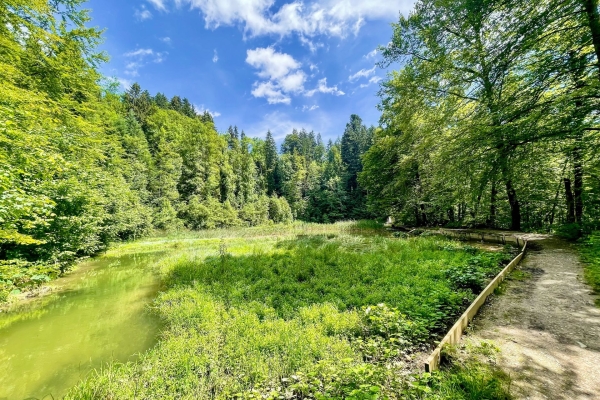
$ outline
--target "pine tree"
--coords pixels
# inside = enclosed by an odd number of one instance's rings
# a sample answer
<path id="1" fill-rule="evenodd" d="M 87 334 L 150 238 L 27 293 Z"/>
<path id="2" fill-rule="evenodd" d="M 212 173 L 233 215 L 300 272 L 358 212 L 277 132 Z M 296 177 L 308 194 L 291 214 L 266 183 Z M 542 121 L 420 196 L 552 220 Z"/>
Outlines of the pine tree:
<path id="1" fill-rule="evenodd" d="M 180 97 L 179 96 L 175 96 L 171 99 L 170 104 L 170 109 L 181 113 L 183 109 L 183 103 Z"/>
<path id="2" fill-rule="evenodd" d="M 279 188 L 277 176 L 278 166 L 278 156 L 276 144 L 274 139 L 270 131 L 268 131 L 266 136 L 265 149 L 266 177 L 267 175 L 267 194 L 270 196 L 279 192 Z"/>
<path id="3" fill-rule="evenodd" d="M 169 101 L 167 97 L 163 94 L 161 93 L 157 93 L 153 100 L 154 100 L 154 104 L 158 107 L 162 109 L 169 109 Z"/>

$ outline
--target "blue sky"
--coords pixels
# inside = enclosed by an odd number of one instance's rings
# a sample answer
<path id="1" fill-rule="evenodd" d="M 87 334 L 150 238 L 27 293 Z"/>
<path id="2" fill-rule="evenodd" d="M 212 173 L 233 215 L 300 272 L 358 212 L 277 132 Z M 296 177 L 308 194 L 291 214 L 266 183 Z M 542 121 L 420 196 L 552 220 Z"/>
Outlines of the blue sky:
<path id="1" fill-rule="evenodd" d="M 251 136 L 263 137 L 269 129 L 279 141 L 295 127 L 320 132 L 325 140 L 340 137 L 351 114 L 359 114 L 367 125 L 377 124 L 379 116 L 377 90 L 386 72 L 374 66 L 380 56 L 373 50 L 389 41 L 392 33 L 390 23 L 397 21 L 400 13 L 409 13 L 414 0 L 327 0 L 316 2 L 296 0 L 90 0 L 86 7 L 92 10 L 93 25 L 106 29 L 103 48 L 112 60 L 101 69 L 105 75 L 115 77 L 125 85 L 137 82 L 152 93 L 161 92 L 170 97 L 177 95 L 188 98 L 198 109 L 213 112 L 217 128 L 222 132 L 230 125 L 236 125 Z"/>

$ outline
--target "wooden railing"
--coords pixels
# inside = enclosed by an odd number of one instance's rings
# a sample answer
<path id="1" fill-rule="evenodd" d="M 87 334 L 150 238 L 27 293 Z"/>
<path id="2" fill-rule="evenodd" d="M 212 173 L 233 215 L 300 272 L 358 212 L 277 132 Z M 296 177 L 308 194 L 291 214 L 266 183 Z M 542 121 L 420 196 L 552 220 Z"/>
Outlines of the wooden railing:
<path id="1" fill-rule="evenodd" d="M 513 271 L 523 258 L 527 247 L 527 241 L 514 236 L 511 236 L 520 247 L 520 242 L 524 243 L 520 254 L 508 264 L 490 283 L 462 315 L 432 353 L 425 364 L 425 372 L 431 372 L 438 369 L 441 361 L 441 354 L 442 350 L 445 345 L 453 345 L 458 344 L 464 331 L 476 315 L 486 300 L 503 281 L 509 273 Z M 508 235 L 502 235 L 502 238 L 506 244 Z M 480 235 L 481 233 L 490 234 L 483 232 L 474 232 L 473 235 Z M 467 233 L 461 231 L 461 234 Z"/>

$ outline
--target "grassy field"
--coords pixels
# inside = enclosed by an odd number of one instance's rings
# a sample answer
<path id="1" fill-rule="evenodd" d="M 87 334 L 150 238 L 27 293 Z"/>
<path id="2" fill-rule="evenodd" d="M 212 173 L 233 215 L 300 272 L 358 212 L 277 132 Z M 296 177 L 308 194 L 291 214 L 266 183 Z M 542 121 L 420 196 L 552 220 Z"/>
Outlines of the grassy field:
<path id="1" fill-rule="evenodd" d="M 76 399 L 169 398 L 204 399 L 299 399 L 304 398 L 341 399 L 416 398 L 507 399 L 506 378 L 475 362 L 451 365 L 443 372 L 431 375 L 415 372 L 415 358 L 431 346 L 510 257 L 506 252 L 483 252 L 469 246 L 437 237 L 398 239 L 384 234 L 380 226 L 370 223 L 345 223 L 333 225 L 298 224 L 293 226 L 214 231 L 153 238 L 116 247 L 108 255 L 157 252 L 155 266 L 163 277 L 165 289 L 154 302 L 152 309 L 164 319 L 166 328 L 159 344 L 134 363 L 108 365 L 72 390 L 68 398 Z"/>

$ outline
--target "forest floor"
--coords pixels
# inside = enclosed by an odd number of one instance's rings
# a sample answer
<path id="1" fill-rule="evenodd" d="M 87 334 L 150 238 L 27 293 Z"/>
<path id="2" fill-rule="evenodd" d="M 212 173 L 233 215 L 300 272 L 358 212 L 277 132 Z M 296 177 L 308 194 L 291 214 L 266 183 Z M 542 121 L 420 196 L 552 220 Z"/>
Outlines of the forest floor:
<path id="1" fill-rule="evenodd" d="M 568 243 L 555 238 L 538 236 L 527 238 L 531 246 L 522 265 L 512 274 L 510 279 L 501 287 L 502 295 L 493 297 L 474 322 L 473 326 L 465 340 L 471 342 L 492 341 L 501 351 L 496 364 L 511 376 L 513 386 L 511 392 L 520 399 L 600 399 L 600 374 L 597 369 L 600 364 L 600 309 L 595 306 L 592 291 L 583 281 L 583 267 L 579 260 L 577 251 Z"/>

